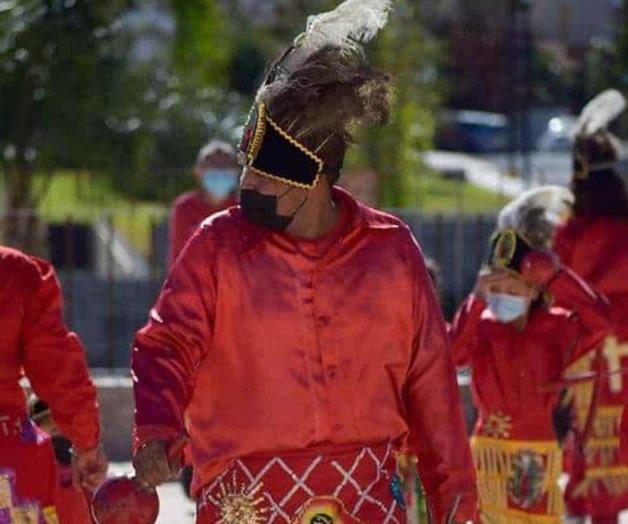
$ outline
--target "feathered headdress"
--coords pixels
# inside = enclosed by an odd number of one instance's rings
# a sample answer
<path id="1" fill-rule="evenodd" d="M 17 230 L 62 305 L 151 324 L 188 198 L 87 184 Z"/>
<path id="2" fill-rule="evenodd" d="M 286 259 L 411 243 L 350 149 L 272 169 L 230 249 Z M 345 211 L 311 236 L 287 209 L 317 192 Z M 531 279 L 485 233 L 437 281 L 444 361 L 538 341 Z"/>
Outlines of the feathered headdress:
<path id="1" fill-rule="evenodd" d="M 579 118 L 572 130 L 572 134 L 575 140 L 574 151 L 574 179 L 579 180 L 586 180 L 591 173 L 611 170 L 615 170 L 618 160 L 624 156 L 620 140 L 612 133 L 608 129 L 611 123 L 619 117 L 625 110 L 627 106 L 625 97 L 618 90 L 610 89 L 603 92 L 590 101 L 583 109 Z"/>
<path id="2" fill-rule="evenodd" d="M 280 88 L 280 84 L 286 81 L 291 75 L 305 64 L 311 56 L 325 48 L 332 47 L 347 54 L 363 52 L 363 46 L 372 40 L 387 23 L 392 6 L 392 0 L 347 0 L 332 11 L 309 17 L 306 31 L 297 37 L 293 44 L 273 67 L 267 80 L 258 93 L 258 101 L 266 93 Z"/>
<path id="3" fill-rule="evenodd" d="M 308 188 L 314 187 L 322 173 L 335 177 L 339 174 L 346 147 L 350 141 L 350 127 L 357 124 L 377 125 L 387 121 L 390 110 L 390 80 L 387 75 L 374 71 L 368 66 L 363 48 L 386 24 L 393 6 L 392 0 L 347 0 L 332 11 L 310 17 L 306 29 L 272 66 L 257 95 L 240 147 L 242 161 L 261 174 L 295 185 Z"/>
<path id="4" fill-rule="evenodd" d="M 574 203 L 574 195 L 567 188 L 556 186 L 543 186 L 527 191 L 503 208 L 498 217 L 498 230 L 510 229 L 514 230 L 527 240 L 534 249 L 550 248 L 556 227 L 568 217 Z"/>
<path id="5" fill-rule="evenodd" d="M 626 108 L 626 99 L 620 92 L 614 89 L 610 89 L 601 93 L 591 100 L 583 109 L 572 131 L 572 135 L 576 138 L 581 137 L 591 136 L 601 131 L 607 130 L 609 125 L 623 113 Z"/>

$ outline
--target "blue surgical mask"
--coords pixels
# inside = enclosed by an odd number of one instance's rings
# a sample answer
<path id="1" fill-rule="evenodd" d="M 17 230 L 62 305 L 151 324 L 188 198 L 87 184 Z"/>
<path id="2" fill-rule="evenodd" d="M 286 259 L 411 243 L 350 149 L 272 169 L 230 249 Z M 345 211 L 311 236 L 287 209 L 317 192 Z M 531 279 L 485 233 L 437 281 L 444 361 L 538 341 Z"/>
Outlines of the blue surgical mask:
<path id="1" fill-rule="evenodd" d="M 227 169 L 209 169 L 204 171 L 201 177 L 203 188 L 214 198 L 218 200 L 224 200 L 237 189 L 238 180 L 236 171 Z"/>
<path id="2" fill-rule="evenodd" d="M 495 293 L 487 293 L 487 303 L 490 310 L 497 319 L 503 323 L 509 323 L 525 315 L 528 309 L 528 302 L 527 298 L 515 295 Z"/>

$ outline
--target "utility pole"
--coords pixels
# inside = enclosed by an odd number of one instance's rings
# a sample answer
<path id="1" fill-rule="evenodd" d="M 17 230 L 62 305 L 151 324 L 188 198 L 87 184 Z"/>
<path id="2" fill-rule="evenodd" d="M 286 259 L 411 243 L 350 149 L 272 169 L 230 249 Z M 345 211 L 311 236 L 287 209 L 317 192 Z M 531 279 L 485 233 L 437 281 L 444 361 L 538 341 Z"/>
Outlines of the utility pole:
<path id="1" fill-rule="evenodd" d="M 519 173 L 525 182 L 530 182 L 532 177 L 532 169 L 530 156 L 532 147 L 532 141 L 529 114 L 533 93 L 533 43 L 531 17 L 532 0 L 509 0 L 506 37 L 506 60 L 504 73 L 507 79 L 505 83 L 507 90 L 511 97 L 508 102 L 507 113 L 510 121 L 509 140 L 510 170 L 512 174 Z"/>

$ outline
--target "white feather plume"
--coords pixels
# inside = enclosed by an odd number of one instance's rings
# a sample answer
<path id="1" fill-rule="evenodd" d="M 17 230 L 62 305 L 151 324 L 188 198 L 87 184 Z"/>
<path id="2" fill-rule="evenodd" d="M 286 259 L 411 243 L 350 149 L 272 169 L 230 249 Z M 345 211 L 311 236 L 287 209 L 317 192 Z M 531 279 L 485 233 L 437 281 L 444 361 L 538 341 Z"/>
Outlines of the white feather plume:
<path id="1" fill-rule="evenodd" d="M 601 93 L 591 100 L 584 108 L 581 113 L 579 118 L 572 131 L 573 137 L 584 136 L 590 136 L 598 132 L 607 128 L 609 124 L 621 115 L 626 108 L 626 99 L 620 92 L 614 89 L 610 89 Z"/>
<path id="2" fill-rule="evenodd" d="M 299 68 L 310 56 L 326 46 L 335 46 L 350 52 L 361 52 L 364 45 L 374 38 L 387 23 L 393 6 L 393 0 L 347 0 L 332 11 L 312 16 L 308 20 L 306 31 L 295 39 L 295 48 L 285 59 L 281 65 L 283 70 L 289 74 Z"/>
<path id="3" fill-rule="evenodd" d="M 316 50 L 329 45 L 351 48 L 367 43 L 375 37 L 387 24 L 393 5 L 392 0 L 346 0 L 334 10 L 308 18 L 307 28 L 301 45 L 309 49 Z"/>
<path id="4" fill-rule="evenodd" d="M 515 229 L 532 241 L 535 247 L 549 247 L 555 229 L 570 213 L 576 198 L 569 189 L 559 186 L 542 186 L 525 192 L 502 209 L 498 218 L 498 229 Z"/>

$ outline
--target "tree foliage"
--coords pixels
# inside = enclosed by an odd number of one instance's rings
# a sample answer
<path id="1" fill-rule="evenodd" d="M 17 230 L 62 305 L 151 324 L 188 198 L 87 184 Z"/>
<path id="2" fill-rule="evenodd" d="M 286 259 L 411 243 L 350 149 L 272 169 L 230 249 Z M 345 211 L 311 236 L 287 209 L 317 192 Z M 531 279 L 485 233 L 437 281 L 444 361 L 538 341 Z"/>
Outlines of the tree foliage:
<path id="1" fill-rule="evenodd" d="M 439 57 L 439 49 L 424 29 L 418 4 L 410 0 L 400 1 L 390 23 L 373 45 L 372 58 L 374 65 L 392 74 L 396 88 L 395 92 L 392 123 L 386 127 L 368 132 L 361 140 L 362 144 L 353 161 L 369 166 L 378 172 L 380 181 L 380 203 L 390 207 L 403 207 L 420 204 L 420 178 L 425 169 L 418 153 L 432 147 L 435 125 L 435 112 L 440 100 L 441 87 L 438 81 L 437 69 Z"/>

